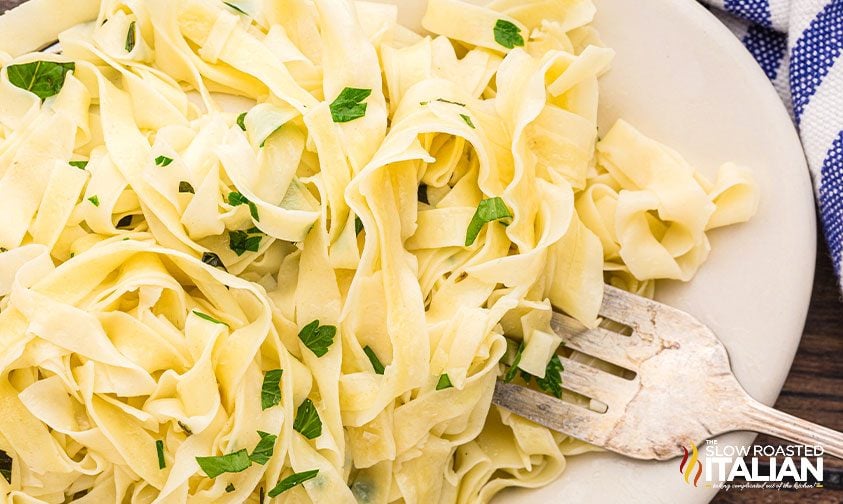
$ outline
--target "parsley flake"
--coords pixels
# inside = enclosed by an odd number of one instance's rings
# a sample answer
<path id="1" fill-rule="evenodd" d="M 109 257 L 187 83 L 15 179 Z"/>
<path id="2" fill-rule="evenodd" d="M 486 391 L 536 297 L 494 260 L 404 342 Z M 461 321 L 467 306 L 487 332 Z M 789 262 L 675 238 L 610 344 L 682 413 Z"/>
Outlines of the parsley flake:
<path id="1" fill-rule="evenodd" d="M 250 15 L 238 6 L 228 2 L 223 2 L 225 5 L 241 14 L 248 16 Z"/>
<path id="2" fill-rule="evenodd" d="M 254 252 L 258 252 L 262 238 L 262 234 L 258 231 L 252 231 L 251 229 L 246 231 L 239 230 L 229 232 L 229 248 L 239 256 L 241 256 L 247 251 Z"/>
<path id="3" fill-rule="evenodd" d="M 257 431 L 260 437 L 260 440 L 253 451 L 249 456 L 249 457 L 253 462 L 264 466 L 272 457 L 277 436 L 261 431 Z"/>
<path id="4" fill-rule="evenodd" d="M 481 201 L 475 214 L 474 214 L 467 230 L 465 245 L 469 246 L 474 243 L 482 228 L 487 223 L 503 219 L 512 218 L 512 215 L 503 200 L 499 196 Z"/>
<path id="5" fill-rule="evenodd" d="M 460 116 L 466 124 L 472 128 L 472 129 L 476 129 L 476 127 L 473 122 L 469 115 L 464 114 L 460 114 Z"/>
<path id="6" fill-rule="evenodd" d="M 125 49 L 128 54 L 135 48 L 136 42 L 136 23 L 134 21 L 130 23 L 126 39 L 125 45 Z"/>
<path id="7" fill-rule="evenodd" d="M 364 230 L 364 226 L 362 221 L 359 216 L 355 216 L 355 229 L 356 235 L 358 235 Z"/>
<path id="8" fill-rule="evenodd" d="M 186 193 L 195 194 L 195 191 L 193 187 L 189 182 L 185 181 L 181 181 L 179 184 L 179 193 Z"/>
<path id="9" fill-rule="evenodd" d="M 554 354 L 554 355 L 547 365 L 544 378 L 536 378 L 536 383 L 540 389 L 551 394 L 557 398 L 561 398 L 563 393 L 562 388 L 562 378 L 561 374 L 564 369 L 561 361 L 558 356 Z"/>
<path id="10" fill-rule="evenodd" d="M 511 365 L 505 374 L 503 380 L 508 383 L 512 381 L 516 376 L 525 346 L 525 343 L 522 341 L 519 346 L 516 353 L 513 361 Z"/>
<path id="11" fill-rule="evenodd" d="M 226 267 L 218 255 L 214 253 L 210 252 L 204 252 L 201 259 L 203 263 L 213 267 L 219 268 L 227 271 Z"/>
<path id="12" fill-rule="evenodd" d="M 11 479 L 13 460 L 5 451 L 0 450 L 0 474 L 5 478 L 7 482 L 11 484 Z"/>
<path id="13" fill-rule="evenodd" d="M 245 119 L 247 114 L 246 112 L 240 114 L 237 118 L 236 122 L 239 127 L 240 127 L 242 131 L 246 131 Z"/>
<path id="14" fill-rule="evenodd" d="M 496 42 L 502 46 L 511 49 L 517 46 L 524 46 L 525 42 L 521 34 L 521 29 L 516 25 L 511 22 L 502 19 L 498 19 L 494 28 L 494 34 Z"/>
<path id="15" fill-rule="evenodd" d="M 34 62 L 7 66 L 7 73 L 10 83 L 17 87 L 30 92 L 39 97 L 42 101 L 59 93 L 64 84 L 67 73 L 75 71 L 75 63 L 71 62 L 65 63 L 46 61 L 32 61 Z"/>
<path id="16" fill-rule="evenodd" d="M 184 423 L 181 421 L 177 421 L 178 426 L 184 431 L 187 436 L 193 435 L 193 433 L 189 426 L 188 426 Z"/>
<path id="17" fill-rule="evenodd" d="M 159 469 L 163 470 L 166 466 L 166 462 L 164 456 L 164 444 L 162 440 L 155 440 L 156 447 L 158 463 Z"/>
<path id="18" fill-rule="evenodd" d="M 302 328 L 298 335 L 303 344 L 308 348 L 318 357 L 324 356 L 333 342 L 336 332 L 336 327 L 331 325 L 320 326 L 318 320 L 314 320 Z"/>
<path id="19" fill-rule="evenodd" d="M 225 488 L 226 493 L 230 493 L 235 491 L 236 489 L 233 483 L 229 483 Z"/>
<path id="20" fill-rule="evenodd" d="M 217 324 L 228 326 L 228 324 L 224 322 L 218 320 L 211 316 L 201 312 L 197 310 L 193 310 L 192 313 L 198 317 L 207 321 Z"/>
<path id="21" fill-rule="evenodd" d="M 452 388 L 453 386 L 451 381 L 447 373 L 440 375 L 440 376 L 436 385 L 436 389 L 437 391 L 445 389 Z"/>
<path id="22" fill-rule="evenodd" d="M 260 222 L 260 219 L 258 211 L 257 206 L 242 194 L 238 192 L 231 192 L 228 196 L 228 202 L 231 206 L 235 207 L 243 205 L 248 205 L 252 217 L 256 222 Z"/>
<path id="23" fill-rule="evenodd" d="M 90 197 L 89 196 L 88 200 L 90 203 L 96 207 L 99 207 L 100 205 L 100 201 L 97 195 L 94 195 Z"/>
<path id="24" fill-rule="evenodd" d="M 197 463 L 209 478 L 215 478 L 221 474 L 226 473 L 235 473 L 244 471 L 252 464 L 246 449 L 241 450 L 220 456 L 196 457 Z"/>
<path id="25" fill-rule="evenodd" d="M 379 359 L 374 351 L 371 347 L 367 345 L 363 349 L 365 353 L 369 359 L 373 367 L 376 374 L 383 375 L 385 371 L 385 367 Z"/>
<path id="26" fill-rule="evenodd" d="M 261 405 L 262 411 L 277 405 L 280 404 L 281 398 L 281 393 L 279 384 L 283 373 L 282 369 L 268 370 L 264 376 L 261 391 Z"/>
<path id="27" fill-rule="evenodd" d="M 273 498 L 290 489 L 304 482 L 314 478 L 318 475 L 319 471 L 318 469 L 299 473 L 295 473 L 282 480 L 272 489 L 268 493 L 269 497 Z"/>
<path id="28" fill-rule="evenodd" d="M 310 399 L 305 399 L 303 403 L 298 407 L 294 422 L 293 429 L 309 439 L 314 439 L 320 436 L 322 432 L 322 423 L 318 413 L 313 403 Z"/>
<path id="29" fill-rule="evenodd" d="M 85 170 L 89 162 L 87 161 L 71 161 L 68 163 L 72 166 L 81 170 Z"/>
<path id="30" fill-rule="evenodd" d="M 372 89 L 366 89 L 350 88 L 346 87 L 340 94 L 330 105 L 330 109 L 334 123 L 344 123 L 366 116 L 367 104 L 363 103 L 372 93 Z"/>
<path id="31" fill-rule="evenodd" d="M 164 167 L 169 166 L 173 161 L 173 159 L 163 155 L 155 158 L 155 163 L 157 166 Z"/>

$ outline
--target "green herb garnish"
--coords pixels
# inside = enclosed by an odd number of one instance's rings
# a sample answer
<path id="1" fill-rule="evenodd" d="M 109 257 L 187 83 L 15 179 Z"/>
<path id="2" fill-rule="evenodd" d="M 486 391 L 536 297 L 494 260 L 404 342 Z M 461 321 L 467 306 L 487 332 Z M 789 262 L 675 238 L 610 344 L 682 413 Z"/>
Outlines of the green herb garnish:
<path id="1" fill-rule="evenodd" d="M 4 451 L 0 450 L 0 473 L 6 480 L 11 485 L 11 476 L 13 463 L 13 459 Z"/>
<path id="2" fill-rule="evenodd" d="M 240 114 L 237 118 L 236 123 L 243 131 L 246 131 L 245 119 L 247 114 L 246 112 Z"/>
<path id="3" fill-rule="evenodd" d="M 225 488 L 226 493 L 230 493 L 235 491 L 236 489 L 233 483 L 229 483 Z"/>
<path id="4" fill-rule="evenodd" d="M 250 459 L 257 464 L 264 465 L 269 461 L 273 454 L 274 446 L 277 437 L 278 436 L 261 431 L 257 431 L 260 437 L 260 440 L 253 451 L 249 456 Z"/>
<path id="5" fill-rule="evenodd" d="M 224 322 L 218 320 L 211 316 L 197 310 L 193 310 L 192 313 L 198 317 L 207 321 L 217 324 L 228 326 L 228 324 Z"/>
<path id="6" fill-rule="evenodd" d="M 89 162 L 87 161 L 70 161 L 69 164 L 74 167 L 83 170 L 85 170 Z"/>
<path id="7" fill-rule="evenodd" d="M 494 28 L 494 34 L 496 42 L 502 46 L 511 49 L 517 46 L 524 46 L 525 42 L 521 34 L 521 29 L 516 25 L 508 21 L 499 18 Z"/>
<path id="8" fill-rule="evenodd" d="M 465 245 L 469 246 L 474 243 L 482 228 L 486 223 L 498 220 L 512 218 L 512 215 L 504 202 L 499 196 L 481 201 L 475 214 L 474 214 L 467 230 Z"/>
<path id="9" fill-rule="evenodd" d="M 185 424 L 181 421 L 177 421 L 178 426 L 184 431 L 187 436 L 193 435 L 193 433 L 191 429 Z"/>
<path id="10" fill-rule="evenodd" d="M 440 375 L 436 387 L 436 391 L 451 388 L 453 387 L 452 383 L 447 373 Z"/>
<path id="11" fill-rule="evenodd" d="M 186 193 L 195 194 L 195 191 L 193 187 L 189 182 L 185 181 L 181 181 L 179 184 L 179 193 Z"/>
<path id="12" fill-rule="evenodd" d="M 524 342 L 522 341 L 519 346 L 516 353 L 512 364 L 504 375 L 503 381 L 508 383 L 512 381 L 515 377 L 518 371 L 518 366 L 520 363 L 525 346 Z"/>
<path id="13" fill-rule="evenodd" d="M 314 439 L 320 436 L 322 431 L 322 423 L 318 413 L 313 403 L 310 399 L 305 399 L 303 403 L 298 407 L 293 426 L 293 429 L 309 439 Z"/>
<path id="14" fill-rule="evenodd" d="M 246 449 L 242 449 L 235 452 L 220 456 L 196 457 L 197 463 L 209 478 L 214 478 L 224 473 L 235 473 L 244 471 L 252 464 Z"/>
<path id="15" fill-rule="evenodd" d="M 464 114 L 460 114 L 460 116 L 466 124 L 472 128 L 472 129 L 476 129 L 476 127 L 473 122 L 469 115 Z"/>
<path id="16" fill-rule="evenodd" d="M 261 391 L 261 403 L 262 411 L 277 405 L 280 404 L 281 399 L 280 382 L 283 373 L 282 369 L 268 370 L 264 376 Z"/>
<path id="17" fill-rule="evenodd" d="M 162 440 L 155 440 L 156 447 L 158 463 L 159 469 L 164 469 L 166 466 L 164 455 L 164 444 Z"/>
<path id="18" fill-rule="evenodd" d="M 319 469 L 315 470 L 312 470 L 299 473 L 295 473 L 282 480 L 272 489 L 268 493 L 269 497 L 273 498 L 290 489 L 304 482 L 314 478 L 318 475 Z"/>
<path id="19" fill-rule="evenodd" d="M 136 44 L 136 37 L 135 33 L 136 23 L 134 21 L 130 23 L 127 35 L 125 44 L 125 48 L 126 52 L 131 52 L 134 48 Z"/>
<path id="20" fill-rule="evenodd" d="M 261 234 L 254 235 L 249 233 L 252 230 L 246 231 L 239 230 L 229 232 L 229 246 L 231 250 L 235 252 L 238 256 L 242 256 L 247 251 L 254 252 L 258 252 L 262 238 Z"/>
<path id="21" fill-rule="evenodd" d="M 324 356 L 333 342 L 336 332 L 336 327 L 331 325 L 320 326 L 318 320 L 315 320 L 303 327 L 299 333 L 299 338 L 304 344 L 308 348 L 318 357 Z"/>
<path id="22" fill-rule="evenodd" d="M 562 379 L 561 374 L 564 369 L 561 361 L 555 353 L 547 365 L 544 378 L 536 378 L 536 383 L 542 390 L 551 394 L 557 398 L 561 398 L 563 393 L 562 388 Z"/>
<path id="23" fill-rule="evenodd" d="M 90 197 L 89 196 L 88 200 L 90 203 L 96 207 L 99 207 L 100 205 L 100 201 L 97 195 L 94 195 Z"/>
<path id="24" fill-rule="evenodd" d="M 67 73 L 75 70 L 75 62 L 61 63 L 46 61 L 35 61 L 33 62 L 8 66 L 7 71 L 9 81 L 17 87 L 33 93 L 39 97 L 42 101 L 59 93 L 64 84 Z"/>
<path id="25" fill-rule="evenodd" d="M 367 108 L 367 104 L 362 102 L 372 94 L 372 89 L 345 88 L 335 100 L 331 103 L 330 108 L 334 123 L 343 123 L 352 121 L 366 115 Z"/>
<path id="26" fill-rule="evenodd" d="M 250 15 L 238 6 L 228 2 L 223 2 L 225 5 L 241 14 L 248 16 Z"/>
<path id="27" fill-rule="evenodd" d="M 231 192 L 228 196 L 228 202 L 231 206 L 236 207 L 242 205 L 249 205 L 250 213 L 252 217 L 256 222 L 260 222 L 260 219 L 258 211 L 257 206 L 242 194 L 238 192 Z"/>
<path id="28" fill-rule="evenodd" d="M 227 271 L 225 265 L 217 254 L 210 252 L 204 252 L 201 259 L 203 263 L 213 267 L 219 268 Z"/>
<path id="29" fill-rule="evenodd" d="M 155 158 L 155 163 L 157 166 L 164 167 L 169 166 L 173 161 L 173 159 L 163 155 Z"/>
<path id="30" fill-rule="evenodd" d="M 364 226 L 362 221 L 359 216 L 355 216 L 355 229 L 356 235 L 358 235 L 364 230 Z"/>
<path id="31" fill-rule="evenodd" d="M 369 359 L 373 367 L 376 374 L 383 375 L 385 371 L 385 368 L 381 361 L 378 358 L 374 351 L 371 347 L 367 345 L 363 349 L 365 353 Z"/>

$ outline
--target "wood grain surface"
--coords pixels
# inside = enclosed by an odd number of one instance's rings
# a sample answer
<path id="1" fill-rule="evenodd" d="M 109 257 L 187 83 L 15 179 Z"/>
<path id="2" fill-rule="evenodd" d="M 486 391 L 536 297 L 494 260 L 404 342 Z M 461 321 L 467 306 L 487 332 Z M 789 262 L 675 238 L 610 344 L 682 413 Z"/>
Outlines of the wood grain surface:
<path id="1" fill-rule="evenodd" d="M 810 310 L 801 344 L 785 386 L 776 404 L 777 408 L 805 419 L 816 422 L 837 430 L 843 430 L 843 305 L 825 244 L 820 241 L 817 268 Z M 824 459 L 825 468 L 825 488 L 806 490 L 782 491 L 753 490 L 722 492 L 714 499 L 713 504 L 779 504 L 800 503 L 833 504 L 843 503 L 843 461 L 828 457 Z M 19 4 L 23 0 L 0 0 L 0 13 Z M 756 443 L 767 444 L 777 444 L 778 440 L 765 436 L 760 436 Z"/>

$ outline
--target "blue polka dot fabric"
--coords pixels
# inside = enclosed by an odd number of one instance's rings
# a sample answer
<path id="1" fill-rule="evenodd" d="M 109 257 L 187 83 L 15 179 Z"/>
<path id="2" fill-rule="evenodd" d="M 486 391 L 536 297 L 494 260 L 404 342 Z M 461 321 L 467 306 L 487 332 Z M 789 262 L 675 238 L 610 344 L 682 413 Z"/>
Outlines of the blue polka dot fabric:
<path id="1" fill-rule="evenodd" d="M 843 268 L 843 158 L 843 0 L 700 0 L 705 3 L 743 21 L 743 24 L 729 23 L 780 93 L 788 106 L 799 129 L 816 188 L 820 216 L 829 250 L 839 277 Z"/>

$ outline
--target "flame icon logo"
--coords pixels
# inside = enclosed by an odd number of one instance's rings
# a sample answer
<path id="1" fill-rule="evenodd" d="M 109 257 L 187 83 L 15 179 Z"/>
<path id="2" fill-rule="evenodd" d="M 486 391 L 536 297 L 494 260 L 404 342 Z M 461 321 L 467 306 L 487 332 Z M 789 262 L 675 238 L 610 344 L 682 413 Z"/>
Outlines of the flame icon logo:
<path id="1" fill-rule="evenodd" d="M 696 488 L 698 486 L 698 482 L 702 475 L 702 466 L 699 460 L 699 454 L 696 445 L 691 444 L 692 451 L 690 453 L 687 448 L 683 447 L 684 454 L 679 466 L 680 474 L 683 474 L 685 482 L 690 484 L 691 477 L 694 473 L 696 468 L 696 473 L 693 479 L 693 484 Z"/>

